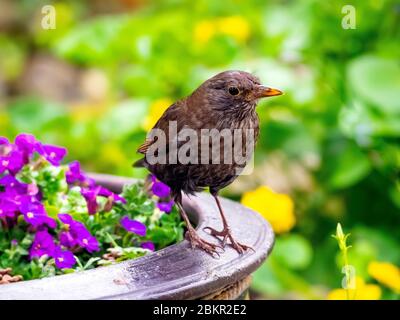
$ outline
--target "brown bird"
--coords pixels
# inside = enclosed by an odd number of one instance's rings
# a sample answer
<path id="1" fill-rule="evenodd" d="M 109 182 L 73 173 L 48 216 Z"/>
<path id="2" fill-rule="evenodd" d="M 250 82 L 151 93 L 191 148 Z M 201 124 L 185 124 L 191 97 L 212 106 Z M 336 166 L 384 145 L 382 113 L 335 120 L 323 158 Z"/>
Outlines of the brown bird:
<path id="1" fill-rule="evenodd" d="M 223 247 L 229 238 L 230 245 L 240 254 L 251 248 L 236 241 L 233 236 L 218 198 L 218 191 L 233 182 L 243 169 L 247 161 L 251 158 L 259 133 L 259 119 L 255 109 L 260 98 L 282 95 L 281 91 L 261 85 L 259 79 L 253 75 L 242 71 L 225 71 L 207 80 L 189 96 L 176 102 L 167 109 L 155 125 L 144 144 L 139 147 L 138 152 L 144 154 L 144 158 L 136 162 L 134 166 L 144 166 L 160 180 L 171 188 L 172 195 L 187 226 L 186 236 L 191 243 L 192 247 L 198 247 L 211 254 L 217 253 L 217 249 L 221 247 L 203 239 L 198 235 L 189 220 L 182 205 L 182 191 L 186 194 L 193 194 L 208 187 L 217 204 L 222 219 L 223 229 L 219 231 L 209 227 L 205 228 L 214 236 L 221 239 Z M 211 141 L 207 140 L 203 143 L 202 136 L 203 132 L 208 132 Z M 231 135 L 230 139 L 218 134 L 223 132 Z M 245 150 L 245 160 L 238 160 Z M 196 134 L 199 138 L 195 139 L 187 133 Z M 179 135 L 185 131 L 184 139 Z M 165 136 L 153 134 L 163 132 Z M 171 130 L 176 126 L 176 134 Z M 235 136 L 235 131 L 243 134 Z M 248 145 L 252 150 L 246 150 Z"/>

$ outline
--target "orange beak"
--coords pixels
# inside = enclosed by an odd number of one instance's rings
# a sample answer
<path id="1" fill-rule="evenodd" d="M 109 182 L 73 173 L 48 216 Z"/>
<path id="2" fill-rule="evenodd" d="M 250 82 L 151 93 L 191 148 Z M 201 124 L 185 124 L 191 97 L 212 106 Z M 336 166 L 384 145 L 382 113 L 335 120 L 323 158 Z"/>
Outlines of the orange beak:
<path id="1" fill-rule="evenodd" d="M 283 93 L 283 92 L 277 89 L 271 88 L 265 86 L 259 85 L 256 90 L 256 97 L 259 98 L 276 96 L 284 94 Z"/>

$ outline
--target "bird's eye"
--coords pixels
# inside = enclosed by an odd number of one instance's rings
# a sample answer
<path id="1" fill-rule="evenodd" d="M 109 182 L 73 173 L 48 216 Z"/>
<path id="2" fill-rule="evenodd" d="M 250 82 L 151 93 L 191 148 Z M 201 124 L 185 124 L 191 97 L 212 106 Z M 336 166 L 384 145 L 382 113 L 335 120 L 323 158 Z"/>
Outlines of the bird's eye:
<path id="1" fill-rule="evenodd" d="M 239 94 L 239 89 L 236 87 L 229 87 L 229 88 L 228 90 L 231 95 L 235 96 Z"/>

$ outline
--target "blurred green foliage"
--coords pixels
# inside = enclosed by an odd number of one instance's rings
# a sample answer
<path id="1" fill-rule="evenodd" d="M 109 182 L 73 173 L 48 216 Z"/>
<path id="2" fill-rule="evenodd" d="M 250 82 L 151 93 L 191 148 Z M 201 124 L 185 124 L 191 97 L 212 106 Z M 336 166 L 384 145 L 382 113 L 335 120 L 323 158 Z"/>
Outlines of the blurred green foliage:
<path id="1" fill-rule="evenodd" d="M 31 132 L 43 141 L 68 147 L 70 159 L 79 159 L 87 170 L 142 177 L 147 173 L 129 166 L 137 157 L 135 150 L 145 137 L 144 122 L 153 102 L 162 98 L 174 100 L 188 94 L 203 81 L 217 72 L 228 69 L 241 69 L 253 72 L 266 84 L 283 90 L 286 95 L 262 103 L 258 110 L 261 120 L 261 137 L 257 147 L 255 176 L 257 183 L 270 184 L 263 169 L 270 158 L 277 158 L 284 175 L 288 166 L 300 167 L 308 183 L 291 179 L 280 191 L 289 193 L 295 201 L 298 223 L 291 233 L 278 237 L 273 254 L 255 275 L 253 289 L 264 297 L 281 297 L 324 298 L 327 288 L 340 287 L 341 275 L 336 242 L 330 238 L 339 220 L 352 234 L 352 249 L 349 253 L 349 260 L 365 280 L 372 281 L 367 272 L 367 264 L 375 259 L 400 265 L 400 182 L 399 178 L 400 158 L 400 5 L 394 0 L 357 0 L 351 2 L 356 10 L 356 29 L 343 30 L 341 10 L 346 1 L 289 0 L 273 1 L 206 0 L 194 1 L 162 0 L 108 2 L 53 1 L 57 14 L 57 28 L 53 31 L 40 29 L 41 6 L 45 2 L 25 0 L 11 6 L 18 14 L 13 25 L 0 31 L 0 134 L 11 138 L 20 132 Z M 88 93 L 95 92 L 95 98 L 83 90 L 73 99 L 52 99 L 20 84 L 33 56 L 44 55 L 70 67 L 82 77 L 95 69 L 107 81 L 96 91 L 97 78 L 89 77 Z M 257 186 L 242 183 L 240 178 L 235 187 L 225 194 L 239 200 L 241 192 Z M 46 72 L 34 74 L 35 79 L 46 76 Z M 387 290 L 383 297 L 394 297 Z"/>

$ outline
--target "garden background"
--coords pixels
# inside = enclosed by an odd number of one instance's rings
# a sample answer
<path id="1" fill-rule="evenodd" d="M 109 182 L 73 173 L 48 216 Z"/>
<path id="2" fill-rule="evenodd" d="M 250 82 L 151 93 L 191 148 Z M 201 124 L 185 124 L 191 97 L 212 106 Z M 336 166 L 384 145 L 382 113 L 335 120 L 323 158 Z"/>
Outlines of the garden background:
<path id="1" fill-rule="evenodd" d="M 19 132 L 29 132 L 44 142 L 65 146 L 69 149 L 68 160 L 80 160 L 85 170 L 143 178 L 147 171 L 130 167 L 138 157 L 135 151 L 159 116 L 173 101 L 188 94 L 202 82 L 221 70 L 238 69 L 253 72 L 266 84 L 284 91 L 284 96 L 263 101 L 258 109 L 261 120 L 261 137 L 255 153 L 255 170 L 250 176 L 241 176 L 223 194 L 255 209 L 270 221 L 277 234 L 276 244 L 271 256 L 254 276 L 251 295 L 256 298 L 276 298 L 319 299 L 344 297 L 341 288 L 343 262 L 337 243 L 333 237 L 338 221 L 349 236 L 349 263 L 355 267 L 357 278 L 357 298 L 398 299 L 400 291 L 400 178 L 400 5 L 393 0 L 325 1 L 310 0 L 292 1 L 236 0 L 218 1 L 210 0 L 188 1 L 171 0 L 65 1 L 0 0 L 0 135 L 13 139 Z M 56 30 L 46 30 L 41 27 L 42 7 L 51 3 L 56 11 Z M 356 11 L 356 29 L 342 29 L 342 6 L 352 4 Z"/>

